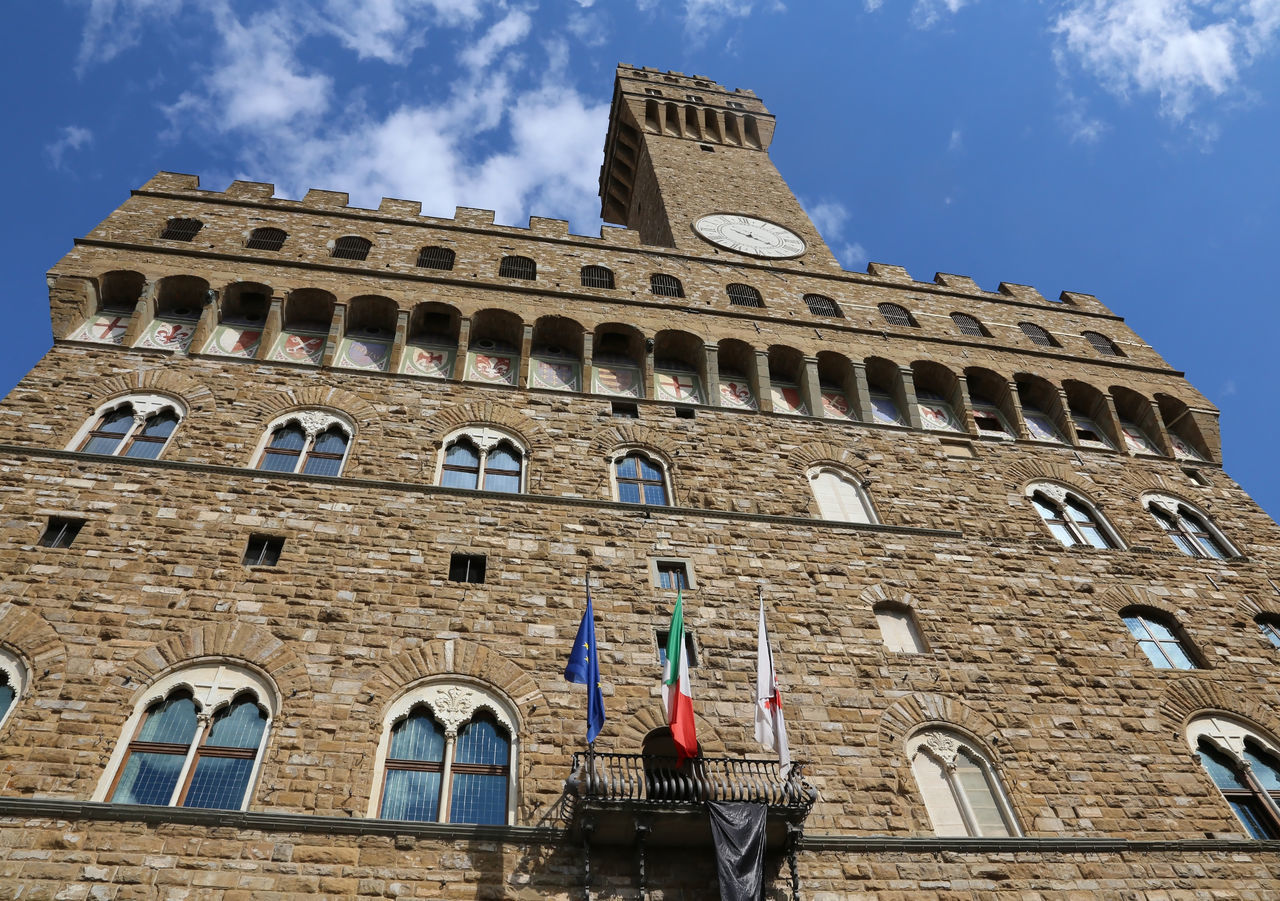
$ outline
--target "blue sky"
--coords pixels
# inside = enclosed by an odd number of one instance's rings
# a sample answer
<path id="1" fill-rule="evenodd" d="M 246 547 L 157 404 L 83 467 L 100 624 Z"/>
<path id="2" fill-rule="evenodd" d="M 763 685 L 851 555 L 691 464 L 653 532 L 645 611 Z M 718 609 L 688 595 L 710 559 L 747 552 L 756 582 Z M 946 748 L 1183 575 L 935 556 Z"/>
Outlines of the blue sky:
<path id="1" fill-rule="evenodd" d="M 1064 289 L 1097 294 L 1222 409 L 1226 468 L 1274 517 L 1280 510 L 1273 455 L 1277 434 L 1274 346 L 1280 320 L 1270 271 L 1280 230 L 1279 0 L 377 0 L 28 0 L 9 7 L 11 46 L 0 65 L 12 90 L 4 154 L 12 203 L 0 256 L 8 327 L 0 335 L 0 389 L 8 390 L 50 345 L 44 272 L 157 169 L 194 173 L 213 190 L 238 177 L 276 183 L 278 194 L 299 198 L 310 186 L 349 192 L 356 204 L 374 206 L 383 195 L 421 201 L 426 214 L 451 216 L 455 205 L 494 208 L 501 223 L 523 224 L 530 214 L 569 219 L 578 233 L 598 232 L 597 179 L 616 62 L 696 73 L 757 92 L 780 120 L 771 155 L 849 269 L 862 270 L 869 260 L 903 265 L 919 280 L 941 271 L 969 275 L 990 290 L 1001 281 L 1031 284 L 1051 298 Z"/>

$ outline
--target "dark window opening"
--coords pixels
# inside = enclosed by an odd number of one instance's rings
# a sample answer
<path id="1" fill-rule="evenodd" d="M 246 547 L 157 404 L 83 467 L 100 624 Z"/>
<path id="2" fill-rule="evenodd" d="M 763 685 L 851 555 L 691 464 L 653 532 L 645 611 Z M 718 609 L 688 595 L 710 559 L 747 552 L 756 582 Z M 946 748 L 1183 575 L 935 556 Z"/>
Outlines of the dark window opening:
<path id="1" fill-rule="evenodd" d="M 284 537 L 254 534 L 249 538 L 243 560 L 243 566 L 263 566 L 268 567 L 277 565 L 284 543 Z"/>
<path id="2" fill-rule="evenodd" d="M 581 268 L 581 284 L 585 287 L 603 289 L 615 289 L 614 273 L 606 267 L 595 265 L 588 265 Z"/>
<path id="3" fill-rule="evenodd" d="M 811 314 L 816 315 L 842 318 L 842 313 L 834 300 L 823 295 L 817 294 L 806 294 L 803 298 Z"/>
<path id="4" fill-rule="evenodd" d="M 705 152 L 715 152 L 714 147 L 710 145 L 706 144 L 699 144 L 700 149 Z"/>
<path id="5" fill-rule="evenodd" d="M 653 274 L 650 279 L 652 295 L 681 298 L 685 297 L 682 285 L 679 279 L 673 276 L 664 274 Z"/>
<path id="6" fill-rule="evenodd" d="M 416 263 L 418 267 L 442 270 L 453 270 L 456 258 L 454 250 L 444 247 L 434 246 L 432 247 L 423 247 L 420 251 Z"/>
<path id="7" fill-rule="evenodd" d="M 46 528 L 39 541 L 39 546 L 54 548 L 66 548 L 71 546 L 85 522 L 84 520 L 61 517 L 50 517 Z"/>
<path id="8" fill-rule="evenodd" d="M 959 333 L 964 335 L 981 337 L 987 335 L 980 322 L 973 316 L 963 313 L 951 313 L 951 318 Z"/>
<path id="9" fill-rule="evenodd" d="M 532 259 L 521 256 L 507 256 L 502 258 L 499 269 L 499 277 L 514 278 L 532 280 L 536 278 L 536 264 Z"/>
<path id="10" fill-rule="evenodd" d="M 989 432 L 1004 435 L 1006 432 L 1002 423 L 998 416 L 994 413 L 987 411 L 975 410 L 973 414 L 977 426 L 980 432 Z"/>
<path id="11" fill-rule="evenodd" d="M 287 233 L 281 229 L 269 227 L 265 227 L 252 230 L 246 245 L 246 249 L 256 249 L 272 251 L 279 251 L 287 237 Z"/>
<path id="12" fill-rule="evenodd" d="M 338 238 L 335 242 L 331 257 L 335 258 L 362 261 L 366 260 L 371 247 L 371 242 L 364 238 L 356 236 L 346 236 Z"/>
<path id="13" fill-rule="evenodd" d="M 204 225 L 200 220 L 187 218 L 169 219 L 161 235 L 161 239 L 184 241 L 191 241 Z"/>
<path id="14" fill-rule="evenodd" d="M 693 631 L 686 627 L 684 631 L 685 650 L 689 668 L 696 668 L 699 663 L 696 643 Z M 667 661 L 667 648 L 670 634 L 669 630 L 663 629 L 655 632 L 659 664 L 665 668 Z"/>
<path id="15" fill-rule="evenodd" d="M 481 584 L 485 583 L 486 565 L 486 555 L 480 555 L 453 553 L 450 558 L 449 581 Z"/>
<path id="16" fill-rule="evenodd" d="M 1052 337 L 1045 329 L 1040 326 L 1033 323 L 1024 322 L 1019 324 L 1020 329 L 1029 340 L 1036 345 L 1050 347 L 1057 346 L 1057 342 Z"/>
<path id="17" fill-rule="evenodd" d="M 910 313 L 905 308 L 893 303 L 880 303 L 877 308 L 885 321 L 890 325 L 906 327 L 916 327 L 916 323 Z"/>
<path id="18" fill-rule="evenodd" d="M 639 419 L 640 417 L 638 405 L 634 403 L 621 402 L 615 401 L 611 403 L 611 416 L 615 418 L 620 418 Z"/>
<path id="19" fill-rule="evenodd" d="M 675 408 L 675 414 L 677 418 L 690 419 L 694 419 L 696 415 L 696 410 L 691 407 L 680 406 Z"/>
<path id="20" fill-rule="evenodd" d="M 684 562 L 676 561 L 660 561 L 655 564 L 659 588 L 669 590 L 677 590 L 686 591 L 690 590 L 690 583 L 687 566 Z"/>
<path id="21" fill-rule="evenodd" d="M 728 296 L 731 305 L 758 308 L 765 306 L 758 290 L 748 285 L 742 284 L 729 284 L 726 289 Z"/>

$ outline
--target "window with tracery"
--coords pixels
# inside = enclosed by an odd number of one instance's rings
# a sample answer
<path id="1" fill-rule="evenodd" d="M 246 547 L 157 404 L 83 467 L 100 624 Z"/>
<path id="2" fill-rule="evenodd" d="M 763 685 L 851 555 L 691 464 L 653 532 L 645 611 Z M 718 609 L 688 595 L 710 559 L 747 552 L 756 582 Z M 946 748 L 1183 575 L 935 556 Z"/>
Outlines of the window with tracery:
<path id="1" fill-rule="evenodd" d="M 393 704 L 388 721 L 390 725 L 379 746 L 378 762 L 380 791 L 375 795 L 376 815 L 382 819 L 504 825 L 514 821 L 517 725 L 509 704 L 491 693 L 472 685 L 433 685 L 413 691 Z"/>
<path id="2" fill-rule="evenodd" d="M 175 400 L 158 395 L 136 395 L 116 401 L 98 413 L 73 444 L 74 448 L 86 453 L 146 459 L 155 459 L 159 457 L 171 439 L 185 412 Z"/>
<path id="3" fill-rule="evenodd" d="M 1270 840 L 1280 838 L 1280 747 L 1260 732 L 1230 718 L 1214 714 L 1195 718 L 1187 725 L 1187 738 L 1205 770 L 1251 838 Z"/>
<path id="4" fill-rule="evenodd" d="M 111 780 L 103 795 L 110 803 L 178 806 L 209 809 L 244 810 L 248 805 L 274 714 L 275 692 L 263 676 L 217 662 L 180 669 L 153 685 L 125 725 L 123 742 L 112 757 Z"/>
<path id="5" fill-rule="evenodd" d="M 1165 496 L 1148 496 L 1145 500 L 1145 506 L 1167 536 L 1179 551 L 1188 556 L 1212 559 L 1225 559 L 1239 555 L 1212 524 L 1208 517 L 1178 499 Z"/>
<path id="6" fill-rule="evenodd" d="M 1120 543 L 1113 530 L 1102 515 L 1083 497 L 1061 486 L 1050 483 L 1038 483 L 1027 487 L 1027 494 L 1033 506 L 1055 538 L 1066 547 L 1083 546 L 1105 549 L 1120 547 Z"/>
<path id="7" fill-rule="evenodd" d="M 950 730 L 931 729 L 914 734 L 905 747 L 936 836 L 967 836 L 1002 837 L 1019 835 L 1018 827 L 995 770 L 986 756 L 971 742 Z"/>
<path id="8" fill-rule="evenodd" d="M 28 670 L 18 656 L 0 647 L 0 728 L 4 725 L 25 693 L 28 680 Z"/>
<path id="9" fill-rule="evenodd" d="M 444 487 L 511 493 L 520 493 L 523 489 L 525 449 L 513 436 L 493 428 L 472 428 L 446 439 L 441 462 L 439 484 Z"/>
<path id="10" fill-rule="evenodd" d="M 288 414 L 276 422 L 269 430 L 259 456 L 256 469 L 268 471 L 336 477 L 340 476 L 349 450 L 353 430 L 350 424 L 330 413 L 314 410 Z"/>

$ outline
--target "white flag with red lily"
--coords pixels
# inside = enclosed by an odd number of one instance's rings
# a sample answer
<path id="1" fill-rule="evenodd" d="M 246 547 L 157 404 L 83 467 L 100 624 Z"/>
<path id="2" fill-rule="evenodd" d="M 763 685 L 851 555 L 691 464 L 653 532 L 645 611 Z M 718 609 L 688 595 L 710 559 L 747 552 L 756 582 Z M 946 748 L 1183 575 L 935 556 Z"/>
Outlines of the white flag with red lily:
<path id="1" fill-rule="evenodd" d="M 684 760 L 697 756 L 698 750 L 688 670 L 688 662 L 683 622 L 682 595 L 678 588 L 677 601 L 669 628 L 663 682 L 663 700 L 667 721 L 677 748 L 677 766 L 682 765 Z"/>
<path id="2" fill-rule="evenodd" d="M 763 592 L 761 587 L 759 607 L 757 679 L 755 714 L 755 736 L 766 750 L 777 751 L 781 767 L 785 770 L 791 763 L 781 694 L 777 686 L 777 680 L 766 628 Z"/>

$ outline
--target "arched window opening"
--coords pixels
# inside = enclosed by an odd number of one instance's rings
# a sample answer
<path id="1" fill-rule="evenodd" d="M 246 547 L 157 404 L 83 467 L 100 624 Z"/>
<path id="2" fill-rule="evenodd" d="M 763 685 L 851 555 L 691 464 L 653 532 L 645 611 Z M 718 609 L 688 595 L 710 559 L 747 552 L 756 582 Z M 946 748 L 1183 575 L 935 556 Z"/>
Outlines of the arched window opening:
<path id="1" fill-rule="evenodd" d="M 655 336 L 653 348 L 654 397 L 659 400 L 688 404 L 692 403 L 699 404 L 707 402 L 704 392 L 704 369 L 706 365 L 702 339 L 690 333 L 672 330 L 662 330 Z"/>
<path id="2" fill-rule="evenodd" d="M 430 302 L 416 305 L 410 317 L 405 349 L 401 359 L 401 372 L 407 374 L 449 379 L 453 376 L 459 338 L 461 317 L 458 311 L 452 307 L 441 303 Z"/>
<path id="3" fill-rule="evenodd" d="M 584 330 L 578 322 L 561 316 L 545 316 L 536 321 L 532 336 L 532 351 L 529 372 L 529 387 L 552 390 L 576 392 L 582 390 L 581 370 L 584 342 Z"/>
<path id="4" fill-rule="evenodd" d="M 980 436 L 1005 440 L 1016 439 L 1018 434 L 1014 424 L 1017 420 L 1007 379 L 990 370 L 971 366 L 965 370 L 965 378 L 969 393 L 970 407 Z"/>
<path id="5" fill-rule="evenodd" d="M 491 384 L 514 386 L 518 383 L 521 360 L 520 348 L 523 334 L 523 322 L 517 315 L 506 310 L 486 309 L 472 315 L 471 335 L 466 374 L 468 380 Z"/>
<path id="6" fill-rule="evenodd" d="M 632 398 L 640 398 L 645 396 L 643 372 L 645 357 L 645 340 L 643 334 L 633 327 L 617 324 L 605 324 L 596 328 L 593 343 L 593 356 L 592 389 L 595 393 Z"/>
<path id="7" fill-rule="evenodd" d="M 1185 403 L 1171 396 L 1158 392 L 1155 396 L 1160 417 L 1164 425 L 1176 458 L 1196 462 L 1205 462 L 1209 461 L 1209 447 L 1205 440 L 1194 415 Z"/>
<path id="8" fill-rule="evenodd" d="M 753 287 L 745 284 L 735 283 L 726 287 L 728 298 L 731 305 L 756 308 L 762 308 L 764 304 L 759 291 Z"/>
<path id="9" fill-rule="evenodd" d="M 1068 444 L 1064 425 L 1062 404 L 1056 388 L 1046 381 L 1032 376 L 1019 376 L 1016 383 L 1023 414 L 1023 420 L 1032 439 L 1060 444 Z"/>
<path id="10" fill-rule="evenodd" d="M 819 294 L 804 294 L 803 299 L 812 315 L 839 318 L 843 318 L 843 313 L 835 301 L 829 297 Z"/>
<path id="11" fill-rule="evenodd" d="M 906 747 L 913 773 L 937 836 L 1009 837 L 1020 833 L 997 775 L 986 756 L 974 744 L 949 730 L 932 729 L 917 733 L 908 740 Z"/>
<path id="12" fill-rule="evenodd" d="M 819 466 L 809 471 L 808 477 L 821 518 L 825 520 L 870 524 L 878 522 L 869 496 L 863 483 L 849 472 L 830 466 Z"/>
<path id="13" fill-rule="evenodd" d="M 155 303 L 155 316 L 137 340 L 136 347 L 175 351 L 186 351 L 192 339 L 203 309 L 210 299 L 209 283 L 203 279 L 192 276 L 176 275 L 163 278 L 157 284 Z"/>
<path id="14" fill-rule="evenodd" d="M 891 326 L 918 328 L 916 322 L 908 310 L 900 305 L 892 303 L 879 303 L 878 310 L 884 321 Z"/>
<path id="15" fill-rule="evenodd" d="M 191 242 L 203 226 L 202 221 L 192 218 L 170 218 L 160 236 L 161 239 Z"/>
<path id="16" fill-rule="evenodd" d="M 369 240 L 358 236 L 344 236 L 336 239 L 331 255 L 332 258 L 360 261 L 366 260 L 370 251 L 372 244 Z"/>
<path id="17" fill-rule="evenodd" d="M 1258 731 L 1240 722 L 1221 715 L 1207 715 L 1195 718 L 1187 726 L 1187 738 L 1205 770 L 1251 838 L 1269 840 L 1280 838 L 1280 748 Z"/>
<path id="18" fill-rule="evenodd" d="M 1058 347 L 1058 343 L 1047 330 L 1036 324 L 1028 322 L 1020 322 L 1019 327 L 1026 337 L 1034 344 L 1047 347 Z"/>
<path id="19" fill-rule="evenodd" d="M 959 412 L 962 401 L 960 384 L 954 373 L 945 367 L 929 361 L 920 361 L 912 365 L 913 378 L 921 424 L 927 430 L 954 432 L 963 432 L 967 430 Z"/>
<path id="20" fill-rule="evenodd" d="M 801 386 L 806 365 L 803 353 L 794 348 L 775 345 L 769 348 L 768 359 L 772 408 L 774 413 L 808 416 L 810 412 L 805 402 Z"/>
<path id="21" fill-rule="evenodd" d="M 1188 670 L 1200 668 L 1199 661 L 1178 625 L 1172 618 L 1158 611 L 1141 608 L 1129 608 L 1121 613 L 1122 619 L 1143 652 L 1155 668 Z"/>
<path id="22" fill-rule="evenodd" d="M 383 372 L 388 371 L 399 311 L 398 305 L 392 299 L 382 296 L 367 295 L 352 298 L 348 304 L 344 333 L 334 360 L 335 365 L 346 368 Z"/>
<path id="23" fill-rule="evenodd" d="M 516 745 L 513 713 L 506 702 L 473 685 L 433 685 L 414 691 L 397 701 L 390 710 L 390 729 L 383 735 L 378 756 L 381 790 L 372 797 L 370 815 L 393 820 L 507 825 L 514 821 Z"/>
<path id="24" fill-rule="evenodd" d="M 334 477 L 340 476 L 349 447 L 352 430 L 350 425 L 323 411 L 305 411 L 295 414 L 290 414 L 270 428 L 258 461 L 257 470 Z"/>
<path id="25" fill-rule="evenodd" d="M 623 503 L 664 506 L 668 504 L 668 493 L 663 465 L 647 454 L 637 451 L 633 451 L 615 460 L 614 469 L 617 500 Z"/>
<path id="26" fill-rule="evenodd" d="M 819 351 L 817 358 L 819 382 L 822 399 L 822 415 L 828 418 L 848 420 L 856 420 L 859 416 L 853 400 L 858 397 L 858 387 L 857 378 L 852 362 L 846 357 L 838 353 L 827 351 Z"/>
<path id="27" fill-rule="evenodd" d="M 500 262 L 499 271 L 499 277 L 531 280 L 536 279 L 536 263 L 530 257 L 514 256 L 504 256 Z"/>
<path id="28" fill-rule="evenodd" d="M 318 289 L 300 289 L 289 292 L 283 305 L 283 319 L 281 332 L 268 355 L 269 360 L 314 365 L 319 365 L 322 361 L 334 315 L 336 300 L 332 294 Z"/>
<path id="29" fill-rule="evenodd" d="M 928 649 L 921 634 L 915 617 L 911 609 L 905 605 L 894 603 L 884 603 L 875 605 L 874 612 L 886 649 L 894 653 L 915 654 L 927 653 Z"/>
<path id="30" fill-rule="evenodd" d="M 666 297 L 681 298 L 685 296 L 681 281 L 674 276 L 663 274 L 653 274 L 650 278 L 650 289 L 652 294 Z"/>
<path id="31" fill-rule="evenodd" d="M 469 428 L 446 439 L 440 460 L 439 484 L 444 487 L 515 494 L 523 491 L 526 451 L 513 437 L 490 427 Z"/>
<path id="32" fill-rule="evenodd" d="M 456 257 L 455 251 L 449 248 L 440 246 L 427 246 L 420 249 L 416 262 L 416 267 L 448 271 L 454 268 Z"/>
<path id="33" fill-rule="evenodd" d="M 1054 537 L 1065 547 L 1085 546 L 1101 549 L 1118 548 L 1120 544 L 1113 531 L 1099 512 L 1083 498 L 1057 485 L 1050 484 L 1030 485 L 1027 490 L 1031 503 Z"/>
<path id="34" fill-rule="evenodd" d="M 262 227 L 252 230 L 245 246 L 249 249 L 272 251 L 280 251 L 287 237 L 287 233 L 282 229 L 271 227 Z"/>
<path id="35" fill-rule="evenodd" d="M 0 647 L 0 728 L 4 725 L 25 693 L 28 680 L 28 669 L 17 656 Z"/>
<path id="36" fill-rule="evenodd" d="M 759 409 L 752 376 L 755 370 L 756 359 L 754 350 L 743 342 L 733 339 L 726 339 L 719 342 L 717 354 L 718 374 L 720 392 L 719 405 L 725 407 L 754 411 Z"/>
<path id="37" fill-rule="evenodd" d="M 871 407 L 869 421 L 886 425 L 908 425 L 902 413 L 902 376 L 896 365 L 889 361 L 881 358 L 868 358 L 865 362 L 865 369 L 868 383 L 868 390 Z"/>
<path id="38" fill-rule="evenodd" d="M 1226 559 L 1237 555 L 1207 517 L 1176 499 L 1162 496 L 1152 496 L 1145 501 L 1147 509 L 1179 551 L 1188 556 L 1211 559 Z"/>
<path id="39" fill-rule="evenodd" d="M 1097 332 L 1091 331 L 1084 331 L 1083 336 L 1093 348 L 1097 352 L 1102 355 L 1107 356 L 1119 357 L 1124 355 L 1119 348 L 1110 338 Z"/>
<path id="40" fill-rule="evenodd" d="M 588 265 L 581 268 L 580 277 L 582 286 L 590 288 L 611 290 L 615 288 L 614 274 L 612 270 L 606 267 L 597 265 Z"/>
<path id="41" fill-rule="evenodd" d="M 262 677 L 218 662 L 184 668 L 161 679 L 126 723 L 124 735 L 129 736 L 113 753 L 110 782 L 100 788 L 100 799 L 122 804 L 163 805 L 210 809 L 241 810 L 247 806 L 260 763 L 273 716 L 275 692 Z"/>
<path id="42" fill-rule="evenodd" d="M 146 285 L 146 278 L 142 273 L 122 270 L 105 273 L 101 279 L 100 310 L 106 312 L 115 312 L 132 313 Z"/>
<path id="43" fill-rule="evenodd" d="M 171 399 L 156 395 L 135 395 L 100 411 L 76 442 L 76 448 L 84 453 L 127 457 L 141 459 L 157 459 L 170 441 L 185 412 Z"/>
<path id="44" fill-rule="evenodd" d="M 959 334 L 978 337 L 986 337 L 990 335 L 977 319 L 971 315 L 959 312 L 953 312 L 950 317 Z"/>

